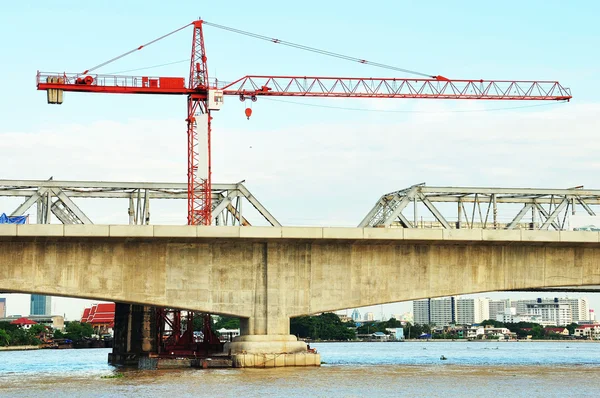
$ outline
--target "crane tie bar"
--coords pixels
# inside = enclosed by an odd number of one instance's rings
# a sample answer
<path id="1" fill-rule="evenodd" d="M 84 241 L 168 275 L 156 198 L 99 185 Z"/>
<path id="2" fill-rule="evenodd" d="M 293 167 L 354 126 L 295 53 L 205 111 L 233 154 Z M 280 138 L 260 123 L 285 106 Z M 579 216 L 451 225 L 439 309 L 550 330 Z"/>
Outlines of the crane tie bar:
<path id="1" fill-rule="evenodd" d="M 410 70 L 393 66 L 375 62 L 368 61 L 364 59 L 349 56 L 315 48 L 282 40 L 261 35 L 209 22 L 203 21 L 204 24 L 210 26 L 262 40 L 295 48 L 319 54 L 369 65 L 382 68 L 393 70 L 416 75 L 435 79 L 438 77 L 433 75 Z"/>
<path id="2" fill-rule="evenodd" d="M 190 23 L 162 36 L 142 45 L 139 46 L 127 52 L 120 55 L 100 64 L 93 67 L 83 72 L 82 74 L 86 74 L 101 67 L 111 63 L 132 53 L 150 45 L 165 38 L 186 28 L 193 24 Z"/>

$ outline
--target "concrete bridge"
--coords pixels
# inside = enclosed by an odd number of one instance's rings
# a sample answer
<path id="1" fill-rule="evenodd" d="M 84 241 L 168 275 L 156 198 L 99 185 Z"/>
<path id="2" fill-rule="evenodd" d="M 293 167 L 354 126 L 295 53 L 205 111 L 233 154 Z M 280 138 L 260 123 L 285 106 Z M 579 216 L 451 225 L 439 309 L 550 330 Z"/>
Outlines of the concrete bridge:
<path id="1" fill-rule="evenodd" d="M 195 310 L 242 317 L 242 333 L 252 335 L 288 335 L 290 317 L 332 310 L 433 297 L 483 292 L 570 286 L 600 285 L 600 233 L 575 231 L 487 230 L 437 230 L 381 228 L 210 227 L 172 226 L 73 225 L 0 225 L 0 291 L 87 298 Z"/>

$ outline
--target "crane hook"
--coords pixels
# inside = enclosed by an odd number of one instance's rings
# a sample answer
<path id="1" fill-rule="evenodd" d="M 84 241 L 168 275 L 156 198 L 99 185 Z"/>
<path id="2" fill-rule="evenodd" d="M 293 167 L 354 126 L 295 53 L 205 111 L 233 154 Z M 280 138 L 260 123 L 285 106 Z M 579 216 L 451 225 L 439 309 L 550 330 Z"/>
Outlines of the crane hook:
<path id="1" fill-rule="evenodd" d="M 246 108 L 245 110 L 245 114 L 248 120 L 249 120 L 249 119 L 252 114 L 252 109 L 250 108 Z"/>

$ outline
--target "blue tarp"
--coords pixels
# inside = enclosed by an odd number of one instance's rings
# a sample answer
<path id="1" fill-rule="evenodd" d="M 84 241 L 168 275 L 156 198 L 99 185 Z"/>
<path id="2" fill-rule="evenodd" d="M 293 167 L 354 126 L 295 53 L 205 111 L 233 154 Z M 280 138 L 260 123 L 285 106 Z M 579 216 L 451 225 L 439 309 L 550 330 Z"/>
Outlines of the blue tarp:
<path id="1" fill-rule="evenodd" d="M 3 212 L 0 216 L 0 224 L 26 224 L 27 222 L 27 216 L 8 216 L 4 213 Z"/>

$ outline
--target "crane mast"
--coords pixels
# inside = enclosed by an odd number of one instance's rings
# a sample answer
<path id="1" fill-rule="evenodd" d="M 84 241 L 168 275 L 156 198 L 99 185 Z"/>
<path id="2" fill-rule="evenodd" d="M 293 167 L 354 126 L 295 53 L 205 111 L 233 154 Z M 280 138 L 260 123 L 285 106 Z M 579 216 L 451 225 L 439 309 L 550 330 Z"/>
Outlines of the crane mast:
<path id="1" fill-rule="evenodd" d="M 572 98 L 570 89 L 564 87 L 557 81 L 536 81 L 465 79 L 449 79 L 441 75 L 433 76 L 417 73 L 427 78 L 383 78 L 255 75 L 242 77 L 227 84 L 219 84 L 209 81 L 203 31 L 204 20 L 197 20 L 192 23 L 88 70 L 83 73 L 37 73 L 37 90 L 46 90 L 49 103 L 62 104 L 64 91 L 129 94 L 187 95 L 187 166 L 188 204 L 187 221 L 189 225 L 209 225 L 213 222 L 211 196 L 211 111 L 220 109 L 223 104 L 223 95 L 238 96 L 241 100 L 250 99 L 254 101 L 260 96 L 327 97 L 341 98 L 394 98 L 474 100 L 568 101 Z M 90 74 L 94 70 L 166 37 L 190 25 L 193 26 L 193 33 L 189 75 L 187 88 L 183 77 L 122 76 Z M 272 43 L 286 43 L 273 38 Z M 351 59 L 357 62 L 369 63 L 361 59 Z M 241 32 L 230 28 L 226 30 Z M 211 23 L 215 27 L 225 28 Z"/>
<path id="2" fill-rule="evenodd" d="M 193 35 L 189 78 L 188 82 L 190 91 L 187 100 L 187 134 L 188 156 L 187 183 L 188 210 L 187 221 L 189 225 L 210 225 L 212 208 L 211 198 L 211 117 L 208 105 L 208 75 L 202 26 L 202 21 L 194 21 L 193 26 Z M 199 134 L 203 136 L 206 147 L 200 146 Z"/>

